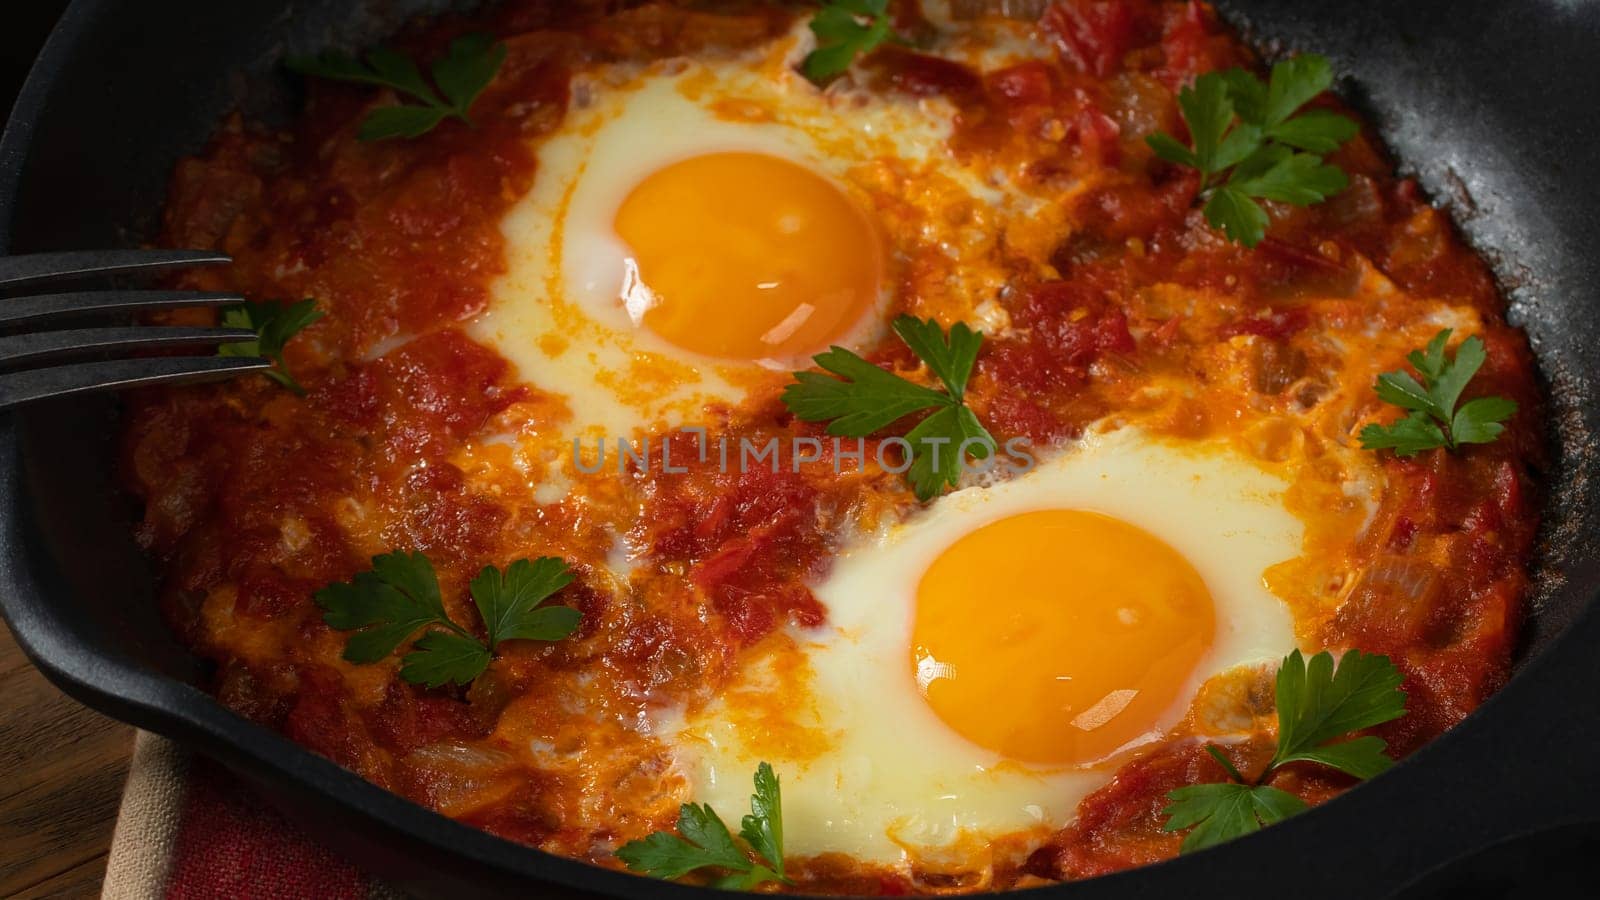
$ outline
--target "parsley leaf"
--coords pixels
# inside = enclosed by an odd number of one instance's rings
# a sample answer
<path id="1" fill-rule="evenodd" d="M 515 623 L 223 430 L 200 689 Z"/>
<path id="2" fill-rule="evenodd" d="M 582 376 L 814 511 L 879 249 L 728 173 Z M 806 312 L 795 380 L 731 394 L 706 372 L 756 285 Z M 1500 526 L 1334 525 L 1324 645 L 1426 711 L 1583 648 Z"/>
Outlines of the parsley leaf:
<path id="1" fill-rule="evenodd" d="M 496 649 L 501 641 L 511 639 L 557 640 L 571 634 L 577 626 L 582 615 L 577 609 L 565 606 L 538 606 L 546 599 L 572 582 L 572 576 L 562 560 L 544 556 L 536 561 L 519 560 L 508 566 L 504 573 L 492 566 L 486 566 L 468 587 L 487 629 L 489 648 Z"/>
<path id="2" fill-rule="evenodd" d="M 616 855 L 628 868 L 670 881 L 708 865 L 747 873 L 753 865 L 734 843 L 725 825 L 709 806 L 690 803 L 681 805 L 677 828 L 682 837 L 664 831 L 653 833 L 642 840 L 630 842 L 617 850 Z"/>
<path id="3" fill-rule="evenodd" d="M 802 62 L 802 72 L 808 80 L 819 85 L 845 72 L 857 57 L 869 53 L 884 43 L 897 40 L 888 11 L 888 0 L 829 0 L 814 16 L 809 26 L 817 40 L 817 46 Z"/>
<path id="4" fill-rule="evenodd" d="M 1408 360 L 1422 378 L 1421 382 L 1403 369 L 1380 374 L 1373 389 L 1382 401 L 1409 411 L 1408 415 L 1388 425 L 1370 424 L 1359 435 L 1363 449 L 1390 449 L 1405 458 L 1440 446 L 1455 451 L 1463 444 L 1493 442 L 1504 430 L 1503 423 L 1518 410 L 1515 401 L 1499 397 L 1482 397 L 1457 406 L 1462 392 L 1487 359 L 1483 341 L 1475 336 L 1463 340 L 1452 359 L 1446 359 L 1446 346 L 1452 331 L 1444 328 L 1422 350 L 1409 353 Z"/>
<path id="5" fill-rule="evenodd" d="M 469 34 L 453 40 L 444 54 L 430 65 L 431 85 L 413 60 L 393 49 L 383 48 L 368 53 L 364 60 L 330 52 L 317 57 L 293 57 L 286 62 L 287 67 L 298 73 L 335 80 L 389 88 L 415 103 L 380 107 L 370 111 L 359 127 L 358 138 L 367 141 L 398 137 L 411 138 L 427 133 L 444 120 L 453 117 L 470 124 L 469 111 L 472 104 L 492 80 L 507 56 L 507 47 L 485 34 Z"/>
<path id="6" fill-rule="evenodd" d="M 771 766 L 762 761 L 754 778 L 755 791 L 751 799 L 751 813 L 742 818 L 740 836 L 763 858 L 772 864 L 779 879 L 783 879 L 783 839 L 780 784 Z"/>
<path id="7" fill-rule="evenodd" d="M 1333 85 L 1332 69 L 1326 58 L 1319 55 L 1304 55 L 1285 60 L 1275 65 L 1270 74 L 1260 124 L 1268 128 L 1284 123 L 1302 106 Z"/>
<path id="8" fill-rule="evenodd" d="M 819 367 L 837 377 L 815 372 L 797 372 L 781 398 L 789 410 L 804 421 L 828 421 L 827 432 L 834 436 L 863 437 L 887 427 L 911 413 L 935 410 L 904 436 L 911 448 L 911 462 L 906 474 L 919 501 L 929 501 L 945 487 L 958 485 L 966 453 L 983 460 L 992 453 L 996 442 L 963 400 L 983 335 L 958 322 L 947 333 L 934 321 L 903 315 L 894 320 L 893 330 L 946 388 L 940 391 L 919 385 L 884 370 L 848 350 L 837 346 L 813 358 Z"/>
<path id="9" fill-rule="evenodd" d="M 474 638 L 446 632 L 430 631 L 415 641 L 413 651 L 402 657 L 400 675 L 407 681 L 435 688 L 452 681 L 461 684 L 468 684 L 486 669 L 492 657 L 487 648 Z"/>
<path id="10" fill-rule="evenodd" d="M 877 366 L 846 349 L 834 347 L 813 358 L 819 367 L 840 377 L 836 378 L 816 372 L 794 372 L 795 384 L 786 387 L 782 400 L 796 416 L 807 421 L 829 421 L 828 434 L 839 436 L 863 436 L 882 429 L 906 415 L 947 403 L 947 395 L 902 378 Z"/>
<path id="11" fill-rule="evenodd" d="M 223 344 L 217 350 L 219 356 L 264 357 L 276 364 L 265 375 L 296 394 L 303 395 L 305 391 L 290 373 L 283 357 L 283 350 L 288 341 L 301 330 L 323 317 L 323 313 L 317 310 L 313 298 L 290 304 L 279 301 L 253 302 L 249 301 L 223 309 L 221 324 L 226 327 L 248 329 L 258 333 L 255 340 Z"/>
<path id="12" fill-rule="evenodd" d="M 1255 781 L 1248 780 L 1214 744 L 1204 748 L 1225 770 L 1233 781 L 1192 785 L 1169 791 L 1164 831 L 1190 830 L 1181 844 L 1180 853 L 1189 853 L 1246 835 L 1308 808 L 1301 798 L 1263 783 L 1278 767 L 1298 761 L 1330 766 L 1362 780 L 1377 775 L 1393 765 L 1382 739 L 1371 735 L 1341 741 L 1347 734 L 1404 716 L 1406 696 L 1399 688 L 1403 678 L 1387 657 L 1350 650 L 1335 664 L 1332 654 L 1324 650 L 1307 661 L 1297 648 L 1282 661 L 1275 683 L 1278 722 L 1277 749 L 1267 767 Z"/>
<path id="13" fill-rule="evenodd" d="M 1448 439 L 1443 430 L 1425 413 L 1414 412 L 1386 426 L 1369 425 L 1359 434 L 1363 449 L 1373 450 L 1392 449 L 1398 456 L 1407 457 L 1446 445 Z"/>
<path id="14" fill-rule="evenodd" d="M 1219 170 L 1217 163 L 1219 146 L 1235 116 L 1235 110 L 1225 82 L 1221 77 L 1198 77 L 1193 86 L 1181 89 L 1178 100 L 1181 114 L 1190 129 L 1194 147 L 1195 164 L 1202 172 L 1211 173 Z"/>
<path id="15" fill-rule="evenodd" d="M 1192 828 L 1180 846 L 1180 853 L 1195 852 L 1254 832 L 1264 825 L 1273 824 L 1308 808 L 1299 797 L 1275 787 L 1224 782 L 1191 785 L 1171 791 L 1168 796 L 1172 802 L 1163 810 L 1170 818 L 1164 827 L 1168 832 Z"/>
<path id="16" fill-rule="evenodd" d="M 1343 190 L 1348 184 L 1347 176 L 1335 166 L 1323 164 L 1320 157 L 1310 153 L 1296 153 L 1281 145 L 1274 144 L 1257 151 L 1256 155 L 1240 164 L 1228 186 L 1250 197 L 1270 199 L 1301 206 L 1311 205 Z M 1241 170 L 1249 171 L 1250 164 L 1259 159 L 1260 173 L 1241 176 Z"/>
<path id="17" fill-rule="evenodd" d="M 1331 153 L 1344 143 L 1356 135 L 1359 129 L 1355 121 L 1329 110 L 1310 110 L 1297 117 L 1270 127 L 1266 132 L 1267 137 L 1301 150 L 1321 154 Z"/>
<path id="18" fill-rule="evenodd" d="M 1489 443 L 1496 439 L 1504 430 L 1503 422 L 1509 419 L 1517 410 L 1516 402 L 1506 398 L 1496 397 L 1484 397 L 1470 401 L 1459 408 L 1451 421 L 1450 434 L 1457 444 L 1472 443 Z"/>
<path id="19" fill-rule="evenodd" d="M 1214 228 L 1221 230 L 1232 239 L 1248 247 L 1253 247 L 1264 238 L 1269 221 L 1266 211 L 1246 194 L 1230 186 L 1222 186 L 1213 192 L 1203 209 L 1206 220 Z"/>
<path id="20" fill-rule="evenodd" d="M 430 69 L 434 81 L 457 114 L 465 121 L 471 105 L 491 82 L 506 58 L 507 48 L 487 34 L 475 33 L 463 36 L 451 42 L 444 56 L 433 63 Z"/>
<path id="21" fill-rule="evenodd" d="M 380 107 L 369 112 L 358 130 L 358 140 L 369 141 L 391 138 L 415 138 L 429 132 L 449 115 L 445 110 L 435 107 L 401 105 Z"/>
<path id="22" fill-rule="evenodd" d="M 1279 724 L 1277 749 L 1268 770 L 1295 761 L 1312 761 L 1337 768 L 1359 778 L 1373 777 L 1393 764 L 1382 752 L 1386 745 L 1379 737 L 1364 737 L 1338 744 L 1328 743 L 1352 732 L 1387 722 L 1405 715 L 1406 694 L 1398 688 L 1404 679 L 1387 657 L 1348 650 L 1335 665 L 1332 655 L 1325 650 L 1306 661 L 1297 648 L 1284 661 L 1275 680 Z"/>
<path id="23" fill-rule="evenodd" d="M 1202 176 L 1200 196 L 1208 223 L 1239 243 L 1252 248 L 1264 238 L 1269 217 L 1256 200 L 1265 199 L 1303 206 L 1322 202 L 1349 185 L 1344 171 L 1323 162 L 1322 155 L 1332 152 L 1359 132 L 1355 121 L 1327 110 L 1312 110 L 1296 116 L 1299 109 L 1333 84 L 1332 68 L 1323 56 L 1305 55 L 1275 64 L 1266 83 L 1242 68 L 1203 74 L 1179 93 L 1178 106 L 1189 130 L 1192 144 L 1187 146 L 1165 132 L 1148 136 L 1147 143 L 1162 160 L 1198 169 Z"/>
<path id="24" fill-rule="evenodd" d="M 387 657 L 416 630 L 435 623 L 459 630 L 446 614 L 432 565 L 423 554 L 392 553 L 373 557 L 371 570 L 356 574 L 349 583 L 333 583 L 315 595 L 316 603 L 324 609 L 324 621 L 329 627 L 339 630 L 357 630 L 347 641 L 344 658 L 354 663 L 371 663 Z"/>
<path id="25" fill-rule="evenodd" d="M 767 882 L 791 883 L 784 873 L 780 782 L 768 763 L 761 762 L 754 778 L 755 792 L 751 798 L 751 813 L 743 818 L 739 835 L 758 857 L 756 862 L 737 844 L 726 825 L 708 804 L 685 803 L 680 807 L 676 835 L 662 830 L 620 847 L 615 855 L 631 870 L 669 881 L 704 868 L 721 868 L 729 873 L 713 882 L 718 887 L 747 890 Z"/>
<path id="26" fill-rule="evenodd" d="M 954 487 L 959 483 L 963 462 L 962 445 L 971 439 L 966 450 L 980 460 L 989 458 L 994 440 L 967 406 L 958 404 L 942 407 L 924 419 L 905 436 L 912 447 L 912 463 L 907 473 L 916 497 L 924 502 L 934 497 L 947 485 Z"/>
<path id="27" fill-rule="evenodd" d="M 355 574 L 350 582 L 333 583 L 316 594 L 314 600 L 324 611 L 324 623 L 337 630 L 354 632 L 347 640 L 343 658 L 360 665 L 386 659 L 419 630 L 430 629 L 414 642 L 411 650 L 402 657 L 400 673 L 405 680 L 434 688 L 449 682 L 467 685 L 485 670 L 502 641 L 513 639 L 558 640 L 575 631 L 582 613 L 566 606 L 538 607 L 544 600 L 573 581 L 563 561 L 549 557 L 514 562 L 503 574 L 493 566 L 485 567 L 469 588 L 490 637 L 486 644 L 450 618 L 445 609 L 433 565 L 424 554 L 396 552 L 373 557 L 371 570 Z"/>
<path id="28" fill-rule="evenodd" d="M 962 400 L 983 336 L 962 323 L 958 322 L 946 334 L 933 319 L 922 321 L 902 314 L 892 325 L 894 331 L 943 383 L 950 395 L 958 401 Z"/>

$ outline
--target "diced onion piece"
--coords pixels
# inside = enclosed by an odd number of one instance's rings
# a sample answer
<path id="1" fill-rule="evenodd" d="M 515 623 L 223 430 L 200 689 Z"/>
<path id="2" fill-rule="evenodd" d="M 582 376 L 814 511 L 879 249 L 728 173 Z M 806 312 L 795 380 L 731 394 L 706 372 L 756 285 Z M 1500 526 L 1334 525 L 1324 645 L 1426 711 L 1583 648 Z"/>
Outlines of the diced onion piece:
<path id="1" fill-rule="evenodd" d="M 1379 557 L 1359 575 L 1338 616 L 1344 624 L 1363 634 L 1384 636 L 1387 642 L 1414 644 L 1425 638 L 1440 595 L 1441 581 L 1439 569 L 1431 563 L 1405 556 L 1387 555 Z"/>
<path id="2" fill-rule="evenodd" d="M 993 15 L 1025 21 L 1032 21 L 1040 18 L 1049 4 L 1049 0 L 950 0 L 950 17 L 957 21 L 977 19 L 987 15 Z"/>

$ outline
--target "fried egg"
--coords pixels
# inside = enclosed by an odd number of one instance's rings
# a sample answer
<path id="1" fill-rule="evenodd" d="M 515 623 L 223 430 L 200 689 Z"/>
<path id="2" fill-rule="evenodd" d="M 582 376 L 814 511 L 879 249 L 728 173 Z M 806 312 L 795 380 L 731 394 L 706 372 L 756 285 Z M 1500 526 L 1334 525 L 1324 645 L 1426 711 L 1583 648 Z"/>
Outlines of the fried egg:
<path id="1" fill-rule="evenodd" d="M 566 398 L 579 436 L 597 429 L 609 437 L 692 423 L 709 402 L 737 404 L 754 384 L 779 379 L 831 344 L 862 346 L 879 336 L 890 296 L 890 273 L 898 247 L 923 236 L 902 217 L 884 216 L 883 206 L 916 206 L 919 197 L 994 197 L 975 175 L 950 169 L 947 145 L 954 111 L 932 103 L 891 96 L 824 94 L 794 73 L 781 52 L 771 47 L 737 59 L 677 60 L 643 69 L 605 70 L 574 85 L 572 106 L 558 131 L 540 142 L 534 186 L 502 221 L 508 271 L 494 286 L 489 310 L 474 323 L 474 335 L 512 361 L 524 381 Z"/>
<path id="2" fill-rule="evenodd" d="M 1299 553 L 1303 526 L 1283 505 L 1285 482 L 1221 445 L 1182 445 L 1129 428 L 1087 437 L 1080 445 L 1003 484 L 965 489 L 941 498 L 922 514 L 846 549 L 815 592 L 829 612 L 822 629 L 792 631 L 756 649 L 739 683 L 697 709 L 668 715 L 659 728 L 679 755 L 694 797 L 724 811 L 745 805 L 750 771 L 766 759 L 783 779 L 788 852 L 804 856 L 835 851 L 882 863 L 945 861 L 989 853 L 988 841 L 1008 834 L 1041 834 L 1069 823 L 1081 798 L 1105 783 L 1132 751 L 1178 728 L 1201 686 L 1216 675 L 1276 659 L 1295 646 L 1291 613 L 1263 584 L 1264 570 Z"/>

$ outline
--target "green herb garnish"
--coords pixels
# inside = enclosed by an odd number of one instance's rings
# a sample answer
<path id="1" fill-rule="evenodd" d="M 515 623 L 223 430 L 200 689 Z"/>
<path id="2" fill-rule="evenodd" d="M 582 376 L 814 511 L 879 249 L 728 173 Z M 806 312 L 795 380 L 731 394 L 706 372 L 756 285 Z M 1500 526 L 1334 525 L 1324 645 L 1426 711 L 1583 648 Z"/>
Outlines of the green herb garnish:
<path id="1" fill-rule="evenodd" d="M 449 681 L 465 686 L 481 674 L 503 641 L 517 639 L 556 641 L 573 633 L 582 617 L 577 608 L 539 605 L 573 580 L 563 560 L 550 557 L 513 562 L 503 573 L 492 565 L 484 568 L 468 588 L 488 633 L 487 644 L 450 618 L 444 608 L 434 568 L 425 554 L 397 552 L 374 557 L 370 571 L 358 573 L 350 582 L 333 584 L 315 594 L 315 601 L 324 611 L 324 622 L 336 630 L 356 632 L 348 638 L 343 657 L 353 663 L 373 663 L 386 658 L 417 631 L 428 629 L 402 658 L 400 673 L 405 680 L 435 688 Z"/>
<path id="2" fill-rule="evenodd" d="M 1147 137 L 1147 143 L 1161 159 L 1198 169 L 1202 176 L 1200 193 L 1207 222 L 1247 248 L 1256 246 L 1264 236 L 1269 218 L 1256 199 L 1269 199 L 1304 207 L 1321 202 L 1348 186 L 1346 173 L 1322 160 L 1359 131 L 1356 121 L 1324 109 L 1294 115 L 1305 104 L 1331 86 L 1334 76 L 1326 58 L 1307 54 L 1274 65 L 1267 83 L 1241 68 L 1203 74 L 1179 94 L 1178 105 L 1191 134 L 1192 146 L 1186 146 L 1164 132 Z"/>
<path id="3" fill-rule="evenodd" d="M 306 299 L 295 303 L 277 301 L 255 302 L 248 301 L 222 310 L 221 324 L 225 327 L 247 329 L 257 332 L 257 339 L 220 345 L 217 352 L 219 356 L 264 357 L 274 362 L 274 367 L 262 373 L 299 396 L 305 392 L 289 371 L 283 356 L 284 347 L 294 335 L 325 315 L 316 309 L 314 300 Z"/>
<path id="4" fill-rule="evenodd" d="M 1228 772 L 1232 781 L 1187 786 L 1168 792 L 1166 832 L 1191 829 L 1181 844 L 1181 853 L 1189 853 L 1244 836 L 1306 809 L 1306 804 L 1297 796 L 1262 783 L 1279 767 L 1296 761 L 1326 765 L 1365 780 L 1392 766 L 1383 739 L 1369 735 L 1341 741 L 1347 734 L 1404 716 L 1406 694 L 1398 688 L 1404 679 L 1386 656 L 1366 654 L 1353 649 L 1343 654 L 1336 669 L 1332 655 L 1325 650 L 1306 661 L 1298 649 L 1285 658 L 1275 680 L 1278 725 L 1277 750 L 1264 771 L 1254 780 L 1246 778 L 1214 744 L 1204 749 Z"/>
<path id="5" fill-rule="evenodd" d="M 847 71 L 855 59 L 872 51 L 884 43 L 897 40 L 888 11 L 888 0 L 828 0 L 810 21 L 810 28 L 817 40 L 817 47 L 802 61 L 802 73 L 812 82 L 820 84 Z"/>
<path id="6" fill-rule="evenodd" d="M 452 40 L 445 54 L 430 65 L 431 84 L 411 58 L 391 48 L 376 49 L 361 59 L 337 53 L 325 53 L 317 57 L 294 57 L 286 65 L 295 72 L 334 80 L 385 87 L 416 102 L 374 108 L 360 124 L 358 138 L 367 141 L 398 137 L 411 138 L 427 133 L 445 119 L 453 117 L 470 124 L 469 111 L 472 104 L 492 80 L 508 54 L 505 45 L 484 34 L 471 34 Z"/>
<path id="7" fill-rule="evenodd" d="M 1453 451 L 1463 444 L 1493 442 L 1504 430 L 1504 423 L 1518 408 L 1516 401 L 1494 396 L 1478 398 L 1456 407 L 1462 391 L 1487 359 L 1483 341 L 1474 336 L 1463 341 L 1450 361 L 1445 358 L 1445 347 L 1452 331 L 1444 328 L 1420 351 L 1414 351 L 1406 357 L 1422 378 L 1421 383 L 1403 369 L 1380 374 L 1374 388 L 1381 400 L 1410 411 L 1406 416 L 1388 425 L 1370 424 L 1359 435 L 1363 448 L 1372 450 L 1391 449 L 1399 456 L 1408 457 L 1440 446 Z"/>
<path id="8" fill-rule="evenodd" d="M 893 323 L 894 331 L 944 385 L 944 392 L 923 386 L 882 369 L 838 345 L 813 358 L 821 368 L 839 378 L 815 372 L 797 372 L 781 398 L 790 411 L 805 421 L 829 421 L 829 435 L 860 438 L 879 430 L 914 412 L 935 410 L 904 436 L 911 448 L 911 464 L 906 474 L 919 501 L 929 501 L 945 487 L 958 485 L 966 452 L 981 460 L 990 457 L 996 442 L 963 400 L 983 335 L 957 322 L 947 336 L 934 319 L 924 321 L 902 314 Z"/>
<path id="9" fill-rule="evenodd" d="M 660 830 L 641 840 L 632 841 L 618 849 L 615 855 L 631 870 L 669 881 L 704 868 L 724 869 L 728 873 L 713 881 L 715 887 L 746 890 L 767 882 L 791 883 L 784 873 L 781 799 L 779 781 L 769 763 L 761 762 L 754 777 L 755 792 L 751 798 L 751 813 L 742 819 L 739 835 L 757 860 L 737 844 L 726 825 L 708 804 L 688 803 L 681 805 L 676 834 Z"/>

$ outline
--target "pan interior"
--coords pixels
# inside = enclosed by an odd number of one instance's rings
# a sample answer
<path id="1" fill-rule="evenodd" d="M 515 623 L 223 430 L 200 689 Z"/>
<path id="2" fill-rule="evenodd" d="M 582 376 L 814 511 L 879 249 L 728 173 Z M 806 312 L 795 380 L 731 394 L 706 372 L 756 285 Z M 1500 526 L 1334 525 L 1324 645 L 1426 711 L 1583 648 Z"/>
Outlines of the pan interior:
<path id="1" fill-rule="evenodd" d="M 1524 639 L 1523 663 L 1539 654 L 1585 611 L 1600 586 L 1600 505 L 1594 437 L 1600 430 L 1594 380 L 1600 372 L 1600 319 L 1590 312 L 1600 289 L 1600 234 L 1600 143 L 1584 143 L 1576 136 L 1600 133 L 1600 68 L 1572 65 L 1600 45 L 1600 5 L 1543 0 L 1515 5 L 1492 0 L 1341 0 L 1311 5 L 1299 0 L 1222 0 L 1221 12 L 1271 49 L 1324 52 L 1345 77 L 1338 88 L 1370 117 L 1407 171 L 1455 217 L 1469 241 L 1488 258 L 1512 302 L 1511 317 L 1531 338 L 1549 394 L 1552 455 L 1533 606 Z M 410 18 L 453 5 L 439 0 L 332 0 L 292 6 L 278 0 L 171 0 L 158 5 L 122 0 L 77 0 L 69 14 L 86 20 L 73 47 L 57 47 L 59 64 L 38 69 L 0 148 L 0 250 L 11 252 L 137 246 L 157 225 L 173 163 L 203 146 L 214 125 L 235 108 L 249 119 L 281 121 L 298 109 L 299 89 L 277 66 L 283 54 L 375 44 Z M 157 611 L 150 569 L 129 536 L 135 510 L 114 488 L 118 424 L 114 398 L 41 405 L 0 421 L 0 458 L 17 460 L 5 481 L 17 486 L 20 550 L 11 551 L 40 595 L 6 599 L 90 655 L 195 684 L 202 669 L 172 637 Z"/>

